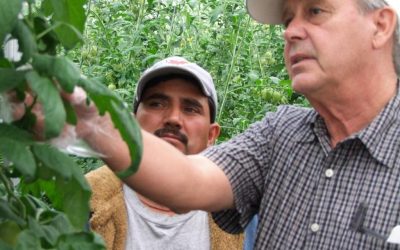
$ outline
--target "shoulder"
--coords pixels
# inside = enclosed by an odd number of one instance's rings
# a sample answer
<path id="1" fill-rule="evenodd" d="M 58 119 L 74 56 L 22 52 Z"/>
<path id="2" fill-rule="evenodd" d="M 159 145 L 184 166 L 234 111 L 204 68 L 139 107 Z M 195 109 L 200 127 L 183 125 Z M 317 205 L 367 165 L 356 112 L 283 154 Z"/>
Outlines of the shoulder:
<path id="1" fill-rule="evenodd" d="M 122 193 L 123 184 L 107 166 L 103 166 L 86 174 L 85 176 L 92 190 L 92 194 L 91 201 L 109 200 L 117 194 Z"/>
<path id="2" fill-rule="evenodd" d="M 265 117 L 264 121 L 276 126 L 284 126 L 282 125 L 291 126 L 300 126 L 314 121 L 317 115 L 314 109 L 289 105 L 282 105 L 284 106 L 279 106 L 276 112 L 268 112 Z"/>
<path id="3" fill-rule="evenodd" d="M 277 110 L 273 112 L 267 112 L 263 119 L 259 121 L 252 124 L 243 134 L 246 137 L 258 138 L 261 139 L 266 138 L 270 138 L 284 134 L 289 134 L 293 133 L 295 134 L 305 129 L 308 130 L 311 124 L 316 120 L 317 114 L 314 109 L 309 108 L 299 107 L 291 105 L 285 105 L 283 106 L 279 106 Z M 241 140 L 244 138 L 238 138 Z"/>
<path id="4" fill-rule="evenodd" d="M 91 187 L 101 188 L 100 185 L 104 187 L 106 189 L 110 189 L 110 185 L 112 187 L 116 187 L 122 185 L 122 183 L 110 169 L 107 166 L 103 166 L 86 174 L 85 176 L 89 183 Z"/>

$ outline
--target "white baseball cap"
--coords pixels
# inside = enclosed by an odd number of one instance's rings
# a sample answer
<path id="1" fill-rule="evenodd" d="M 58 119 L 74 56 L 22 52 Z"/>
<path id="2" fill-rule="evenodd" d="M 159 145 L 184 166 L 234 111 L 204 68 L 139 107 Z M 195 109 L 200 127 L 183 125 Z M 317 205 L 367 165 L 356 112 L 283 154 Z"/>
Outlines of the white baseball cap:
<path id="1" fill-rule="evenodd" d="M 189 61 L 182 57 L 173 56 L 162 60 L 156 63 L 145 71 L 140 78 L 137 85 L 136 90 L 136 94 L 134 100 L 134 112 L 136 113 L 137 109 L 142 97 L 143 91 L 148 83 L 155 78 L 158 77 L 171 74 L 180 74 L 192 77 L 196 79 L 204 95 L 208 97 L 211 101 L 210 110 L 212 115 L 211 119 L 213 123 L 216 118 L 217 109 L 218 105 L 217 95 L 213 80 L 210 74 L 204 69 L 198 65 Z"/>
<path id="2" fill-rule="evenodd" d="M 282 24 L 283 22 L 282 20 L 283 4 L 285 0 L 246 0 L 246 4 L 247 10 L 249 14 L 252 18 L 258 22 L 268 24 Z M 397 11 L 400 12 L 400 0 L 386 0 L 386 3 Z"/>

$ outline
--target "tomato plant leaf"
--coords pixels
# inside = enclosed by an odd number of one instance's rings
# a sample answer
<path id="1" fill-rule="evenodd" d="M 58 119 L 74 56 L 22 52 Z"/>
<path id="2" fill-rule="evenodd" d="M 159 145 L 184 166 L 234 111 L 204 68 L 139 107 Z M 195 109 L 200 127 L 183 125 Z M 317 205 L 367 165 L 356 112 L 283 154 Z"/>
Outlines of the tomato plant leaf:
<path id="1" fill-rule="evenodd" d="M 0 0 L 0 41 L 3 42 L 7 34 L 11 32 L 17 22 L 18 18 L 18 14 L 20 13 L 22 6 L 22 0 Z"/>
<path id="2" fill-rule="evenodd" d="M 91 192 L 89 186 L 84 178 L 82 173 L 78 166 L 72 169 L 76 170 L 75 171 L 72 176 L 71 180 L 67 181 L 57 177 L 56 184 L 56 189 L 61 203 L 59 209 L 64 212 L 68 217 L 75 229 L 79 230 L 83 228 L 87 222 L 89 218 L 90 209 L 88 200 L 89 200 Z"/>
<path id="3" fill-rule="evenodd" d="M 48 168 L 58 174 L 63 178 L 67 180 L 71 179 L 72 173 L 71 168 L 75 166 L 75 162 L 67 155 L 61 152 L 57 149 L 53 147 L 48 144 L 37 144 L 32 146 L 32 150 L 34 154 L 41 162 L 44 166 L 42 167 Z"/>
<path id="4" fill-rule="evenodd" d="M 75 112 L 72 106 L 69 102 L 64 101 L 64 106 L 66 113 L 66 121 L 68 124 L 75 125 L 77 124 L 77 117 Z"/>
<path id="5" fill-rule="evenodd" d="M 0 223 L 0 240 L 2 240 L 6 243 L 10 245 L 15 245 L 16 243 L 17 237 L 21 230 L 18 224 L 12 221 L 6 221 L 2 223 Z"/>
<path id="6" fill-rule="evenodd" d="M 18 39 L 19 48 L 17 49 L 22 53 L 22 57 L 21 59 L 18 63 L 18 65 L 22 65 L 26 63 L 31 58 L 33 54 L 37 52 L 37 45 L 34 37 L 27 25 L 25 24 L 23 20 L 18 20 L 18 21 L 13 31 L 12 30 L 12 35 Z"/>
<path id="7" fill-rule="evenodd" d="M 27 230 L 22 231 L 18 236 L 17 244 L 15 248 L 15 249 L 22 250 L 41 249 L 42 249 L 41 245 L 40 240 L 35 234 L 35 232 L 29 229 L 25 229 Z"/>
<path id="8" fill-rule="evenodd" d="M 48 76 L 55 77 L 58 81 L 62 88 L 67 92 L 72 93 L 75 86 L 78 82 L 80 78 L 80 72 L 73 62 L 64 57 L 60 57 L 45 55 L 41 55 L 37 54 L 33 56 L 33 60 L 32 65 L 36 69 L 41 73 L 45 74 Z"/>
<path id="9" fill-rule="evenodd" d="M 60 237 L 60 242 L 58 246 L 58 249 L 63 250 L 78 250 L 82 249 L 91 250 L 100 250 L 105 249 L 103 241 L 94 234 L 90 233 L 73 233 L 75 234 L 62 235 L 64 236 Z"/>
<path id="10" fill-rule="evenodd" d="M 5 250 L 14 250 L 11 246 L 7 244 L 2 240 L 0 238 L 0 249 Z"/>
<path id="11" fill-rule="evenodd" d="M 14 221 L 20 225 L 24 225 L 25 223 L 25 221 L 11 209 L 11 207 L 8 202 L 8 201 L 1 199 L 0 200 L 0 215 L 1 221 L 9 220 L 13 220 Z"/>
<path id="12" fill-rule="evenodd" d="M 85 11 L 83 6 L 86 4 L 87 0 L 51 0 L 52 8 L 54 12 L 53 18 L 55 22 L 53 23 L 59 23 L 64 24 L 57 27 L 55 31 L 59 39 L 66 49 L 71 49 L 76 46 L 78 42 L 82 41 L 81 33 L 83 32 L 86 19 Z"/>
<path id="13" fill-rule="evenodd" d="M 88 95 L 94 102 L 99 111 L 99 112 L 102 116 L 108 108 L 111 100 L 114 100 L 118 102 L 122 102 L 122 100 L 105 86 L 101 84 L 95 80 L 91 79 L 81 78 L 78 83 L 78 85 L 85 89 Z"/>
<path id="14" fill-rule="evenodd" d="M 21 143 L 27 144 L 29 145 L 34 143 L 34 140 L 32 135 L 24 130 L 18 128 L 12 125 L 11 125 L 3 123 L 1 124 L 0 125 L 0 138 L 6 138 L 17 141 Z"/>
<path id="15" fill-rule="evenodd" d="M 36 220 L 29 216 L 28 220 L 29 226 L 31 230 L 35 233 L 36 237 L 40 238 L 42 241 L 45 240 L 47 244 L 51 246 L 55 246 L 57 242 L 58 237 L 60 236 L 60 232 L 50 225 L 45 225 L 40 223 Z"/>
<path id="16" fill-rule="evenodd" d="M 43 0 L 41 7 L 41 9 L 42 13 L 46 16 L 51 16 L 53 12 L 53 7 L 51 1 L 52 0 Z"/>
<path id="17" fill-rule="evenodd" d="M 42 77 L 35 71 L 30 71 L 32 72 L 27 73 L 26 78 L 29 84 L 32 89 L 37 95 L 39 100 L 43 106 L 45 117 L 45 138 L 51 138 L 59 135 L 61 131 L 65 124 L 66 118 L 66 114 L 62 100 L 59 94 L 57 89 L 54 85 L 48 78 Z"/>
<path id="18" fill-rule="evenodd" d="M 25 77 L 25 72 L 23 71 L 18 71 L 14 69 L 8 68 L 0 68 L 0 76 L 1 74 L 0 83 L 0 92 L 3 92 L 8 91 L 14 88 L 15 88 L 21 84 L 24 83 Z"/>
<path id="19" fill-rule="evenodd" d="M 73 62 L 68 59 L 64 57 L 60 57 L 55 59 L 53 74 L 59 81 L 64 90 L 70 93 L 72 93 L 75 86 L 78 82 L 80 78 L 80 72 Z"/>
<path id="20" fill-rule="evenodd" d="M 111 104 L 109 110 L 108 110 L 110 114 L 115 127 L 118 129 L 123 139 L 127 143 L 132 161 L 132 163 L 130 167 L 124 171 L 116 173 L 122 179 L 127 177 L 131 175 L 136 172 L 139 166 L 141 159 L 143 149 L 142 143 L 142 139 L 140 127 L 137 122 L 133 117 L 131 113 L 125 108 L 121 107 L 121 103 L 119 104 L 111 100 Z"/>
<path id="21" fill-rule="evenodd" d="M 56 47 L 59 43 L 58 39 L 54 31 L 49 31 L 50 26 L 48 22 L 45 18 L 41 17 L 35 17 L 34 20 L 34 24 L 35 32 L 36 34 L 40 34 L 44 33 L 40 39 L 43 40 L 38 43 L 42 46 L 39 49 L 40 53 L 47 53 L 51 55 L 55 55 L 56 53 Z"/>
<path id="22" fill-rule="evenodd" d="M 6 137 L 0 137 L 0 154 L 6 159 L 11 162 L 20 173 L 28 178 L 34 178 L 36 171 L 36 165 L 35 160 L 31 151 L 29 147 L 24 143 L 18 141 L 12 140 Z"/>

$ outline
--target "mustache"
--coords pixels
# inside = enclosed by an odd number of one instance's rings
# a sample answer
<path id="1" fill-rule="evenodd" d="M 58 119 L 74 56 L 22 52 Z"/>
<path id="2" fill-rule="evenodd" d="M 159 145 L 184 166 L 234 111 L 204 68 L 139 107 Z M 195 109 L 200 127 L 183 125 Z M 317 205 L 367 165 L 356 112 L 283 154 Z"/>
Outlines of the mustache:
<path id="1" fill-rule="evenodd" d="M 177 137 L 177 139 L 183 143 L 185 145 L 187 145 L 188 141 L 188 137 L 180 132 L 179 129 L 180 128 L 172 127 L 164 127 L 155 131 L 154 134 L 155 135 L 158 137 L 163 137 L 168 134 L 171 134 Z"/>

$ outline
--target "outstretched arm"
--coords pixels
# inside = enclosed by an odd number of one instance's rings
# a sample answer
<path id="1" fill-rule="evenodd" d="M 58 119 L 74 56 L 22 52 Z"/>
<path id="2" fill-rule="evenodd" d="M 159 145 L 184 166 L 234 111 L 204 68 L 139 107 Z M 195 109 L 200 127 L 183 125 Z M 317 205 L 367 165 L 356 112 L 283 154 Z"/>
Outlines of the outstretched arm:
<path id="1" fill-rule="evenodd" d="M 155 201 L 165 205 L 178 212 L 184 212 L 199 209 L 209 211 L 216 211 L 233 207 L 233 194 L 228 179 L 221 169 L 211 161 L 201 155 L 191 156 L 185 155 L 166 142 L 142 130 L 143 144 L 143 154 L 139 169 L 135 174 L 125 179 L 124 182 L 139 193 Z M 79 120 L 77 127 L 78 133 L 97 151 L 105 156 L 103 159 L 114 172 L 123 170 L 132 164 L 128 148 L 108 116 L 100 117 L 95 109 L 87 106 L 84 102 L 75 101 L 68 97 L 75 107 Z"/>

